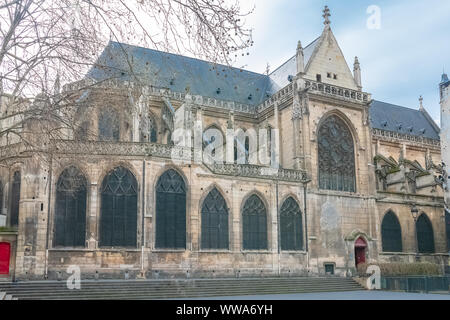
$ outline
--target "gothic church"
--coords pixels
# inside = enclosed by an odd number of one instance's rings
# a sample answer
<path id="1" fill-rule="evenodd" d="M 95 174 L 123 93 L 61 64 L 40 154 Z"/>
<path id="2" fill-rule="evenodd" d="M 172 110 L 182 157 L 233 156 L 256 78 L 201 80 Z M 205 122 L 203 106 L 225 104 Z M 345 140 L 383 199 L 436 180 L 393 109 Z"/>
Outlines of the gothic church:
<path id="1" fill-rule="evenodd" d="M 358 264 L 419 261 L 448 265 L 450 215 L 444 213 L 444 191 L 435 177 L 441 172 L 440 131 L 421 103 L 418 110 L 379 101 L 363 90 L 360 63 L 356 57 L 351 71 L 332 31 L 326 7 L 323 33 L 306 47 L 299 42 L 294 56 L 270 74 L 261 74 L 186 57 L 110 41 L 97 62 L 83 80 L 63 86 L 77 103 L 75 130 L 65 132 L 65 139 L 46 141 L 48 161 L 42 161 L 37 152 L 22 149 L 21 143 L 1 147 L 2 154 L 13 154 L 0 169 L 0 207 L 5 231 L 0 231 L 0 275 L 20 279 L 63 279 L 70 265 L 80 266 L 82 278 L 129 278 L 282 276 L 333 274 L 343 276 L 356 274 Z M 175 113 L 183 105 L 186 115 L 184 127 L 189 130 L 194 120 L 201 121 L 203 129 L 214 128 L 224 133 L 228 130 L 269 128 L 279 131 L 279 169 L 270 170 L 262 164 L 176 162 L 172 160 L 175 146 L 171 137 L 176 126 Z M 193 156 L 191 149 L 181 148 L 177 152 Z M 249 146 L 237 145 L 249 156 Z M 46 140 L 34 131 L 34 139 Z"/>

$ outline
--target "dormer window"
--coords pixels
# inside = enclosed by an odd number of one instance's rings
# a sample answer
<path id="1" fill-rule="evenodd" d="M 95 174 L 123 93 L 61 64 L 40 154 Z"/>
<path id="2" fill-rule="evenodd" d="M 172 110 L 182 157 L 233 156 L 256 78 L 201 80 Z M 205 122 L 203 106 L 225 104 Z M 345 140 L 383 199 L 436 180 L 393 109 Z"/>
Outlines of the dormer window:
<path id="1" fill-rule="evenodd" d="M 317 82 L 321 82 L 322 81 L 321 76 L 320 74 L 316 74 L 316 78 Z"/>

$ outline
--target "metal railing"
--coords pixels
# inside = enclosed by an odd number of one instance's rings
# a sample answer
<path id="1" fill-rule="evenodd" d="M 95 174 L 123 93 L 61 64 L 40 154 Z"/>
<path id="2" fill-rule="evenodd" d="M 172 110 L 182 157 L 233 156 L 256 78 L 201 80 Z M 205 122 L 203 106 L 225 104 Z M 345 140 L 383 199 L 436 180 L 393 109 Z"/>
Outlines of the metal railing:
<path id="1" fill-rule="evenodd" d="M 385 277 L 381 277 L 381 289 L 384 290 L 395 291 L 418 292 L 441 292 L 446 291 L 450 293 L 450 274 L 445 276 L 425 276 Z"/>

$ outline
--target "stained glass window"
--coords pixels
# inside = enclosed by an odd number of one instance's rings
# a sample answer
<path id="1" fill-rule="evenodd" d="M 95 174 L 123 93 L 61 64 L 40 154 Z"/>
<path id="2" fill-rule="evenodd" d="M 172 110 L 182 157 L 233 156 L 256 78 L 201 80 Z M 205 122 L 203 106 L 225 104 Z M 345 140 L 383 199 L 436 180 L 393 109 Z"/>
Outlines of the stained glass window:
<path id="1" fill-rule="evenodd" d="M 80 123 L 79 127 L 76 128 L 75 135 L 75 139 L 77 140 L 84 141 L 88 139 L 88 134 L 89 124 L 87 121 Z"/>
<path id="2" fill-rule="evenodd" d="M 10 217 L 10 225 L 14 227 L 18 226 L 19 218 L 19 209 L 20 199 L 21 179 L 21 175 L 20 171 L 16 171 L 13 175 L 13 179 L 11 191 Z"/>
<path id="3" fill-rule="evenodd" d="M 242 216 L 243 222 L 243 250 L 263 250 L 268 249 L 267 232 L 267 211 L 265 206 L 260 198 L 256 195 L 252 195 L 247 199 L 243 208 Z"/>
<path id="4" fill-rule="evenodd" d="M 396 215 L 391 211 L 390 211 L 384 216 L 381 227 L 382 239 L 382 248 L 383 252 L 402 252 L 402 238 L 401 227 Z"/>
<path id="5" fill-rule="evenodd" d="M 101 189 L 101 205 L 100 228 L 100 246 L 105 247 L 137 247 L 137 199 L 138 191 L 137 182 L 133 174 L 127 169 L 123 167 L 118 167 L 113 170 L 104 178 Z"/>
<path id="6" fill-rule="evenodd" d="M 446 211 L 445 214 L 446 235 L 447 241 L 447 250 L 450 251 L 450 213 Z"/>
<path id="7" fill-rule="evenodd" d="M 418 219 L 416 223 L 418 248 L 419 253 L 435 253 L 435 248 L 433 230 L 431 222 L 427 216 L 424 212 Z"/>
<path id="8" fill-rule="evenodd" d="M 163 174 L 159 179 L 156 186 L 156 240 L 155 247 L 169 249 L 182 249 L 186 248 L 186 187 L 183 179 L 175 170 L 171 169 Z"/>
<path id="9" fill-rule="evenodd" d="M 202 207 L 201 234 L 202 242 L 202 249 L 229 249 L 228 222 L 228 209 L 225 200 L 219 191 L 215 187 L 207 196 L 203 202 Z"/>
<path id="10" fill-rule="evenodd" d="M 85 178 L 81 172 L 76 168 L 72 166 L 64 170 L 57 181 L 56 192 L 55 224 L 53 245 L 56 247 L 60 246 L 67 247 L 85 247 L 86 219 L 86 193 L 87 183 Z"/>
<path id="11" fill-rule="evenodd" d="M 155 119 L 151 116 L 148 116 L 144 117 L 141 123 L 141 142 L 147 142 L 156 143 L 157 141 L 157 128 Z"/>
<path id="12" fill-rule="evenodd" d="M 119 116 L 118 112 L 111 108 L 104 108 L 100 110 L 98 118 L 98 122 L 99 140 L 102 141 L 119 141 L 120 137 L 120 129 Z"/>
<path id="13" fill-rule="evenodd" d="M 356 192 L 355 165 L 354 145 L 351 132 L 343 120 L 336 116 L 332 115 L 325 119 L 321 125 L 318 132 L 318 140 L 319 184 L 320 189 L 352 192 Z"/>
<path id="14" fill-rule="evenodd" d="M 289 198 L 285 200 L 281 208 L 280 213 L 280 224 L 281 250 L 303 250 L 303 235 L 302 214 L 299 206 L 297 202 L 290 196 Z"/>
<path id="15" fill-rule="evenodd" d="M 1 181 L 0 182 L 0 216 L 3 212 L 3 185 Z"/>

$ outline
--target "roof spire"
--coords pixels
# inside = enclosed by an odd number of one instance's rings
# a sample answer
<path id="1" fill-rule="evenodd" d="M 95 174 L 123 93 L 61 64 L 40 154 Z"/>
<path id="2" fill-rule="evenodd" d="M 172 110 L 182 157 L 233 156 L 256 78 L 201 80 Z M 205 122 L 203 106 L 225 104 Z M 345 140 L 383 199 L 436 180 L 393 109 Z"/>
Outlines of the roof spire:
<path id="1" fill-rule="evenodd" d="M 445 70 L 443 67 L 443 73 L 441 77 L 441 84 L 443 84 L 449 82 L 449 80 L 447 74 L 446 75 Z"/>
<path id="2" fill-rule="evenodd" d="M 329 26 L 331 22 L 330 23 L 329 17 L 331 16 L 330 12 L 330 8 L 329 10 L 328 6 L 325 6 L 324 10 L 323 11 L 324 15 L 323 13 L 323 18 L 325 19 L 324 24 L 325 26 Z"/>
<path id="3" fill-rule="evenodd" d="M 357 85 L 359 90 L 361 91 L 362 90 L 361 77 L 361 71 L 360 64 L 358 59 L 359 58 L 355 56 L 354 67 L 354 79 Z"/>
<path id="4" fill-rule="evenodd" d="M 422 111 L 424 111 L 425 110 L 423 104 L 423 99 L 422 95 L 420 95 L 419 100 L 420 106 L 419 110 Z"/>
<path id="5" fill-rule="evenodd" d="M 304 55 L 303 48 L 301 42 L 302 41 L 298 41 L 296 56 L 297 64 L 297 75 L 305 73 L 304 72 Z"/>

